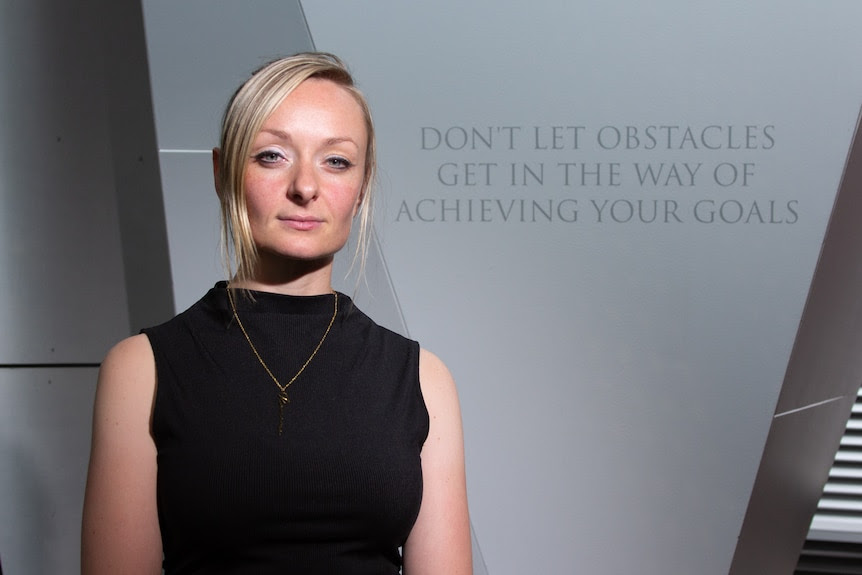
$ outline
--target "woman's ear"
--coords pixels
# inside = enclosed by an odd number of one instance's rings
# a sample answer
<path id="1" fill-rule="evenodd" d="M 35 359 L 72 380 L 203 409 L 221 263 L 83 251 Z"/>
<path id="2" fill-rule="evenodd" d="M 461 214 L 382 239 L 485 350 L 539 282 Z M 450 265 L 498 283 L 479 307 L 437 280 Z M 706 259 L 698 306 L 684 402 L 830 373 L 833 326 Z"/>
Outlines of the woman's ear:
<path id="1" fill-rule="evenodd" d="M 363 201 L 364 201 L 367 191 L 364 186 L 358 195 L 357 200 L 355 204 L 352 216 L 355 217 L 359 212 L 362 206 Z"/>
<path id="2" fill-rule="evenodd" d="M 221 191 L 220 190 L 219 166 L 220 154 L 220 149 L 216 147 L 212 149 L 213 172 L 215 189 L 217 194 L 220 196 Z"/>

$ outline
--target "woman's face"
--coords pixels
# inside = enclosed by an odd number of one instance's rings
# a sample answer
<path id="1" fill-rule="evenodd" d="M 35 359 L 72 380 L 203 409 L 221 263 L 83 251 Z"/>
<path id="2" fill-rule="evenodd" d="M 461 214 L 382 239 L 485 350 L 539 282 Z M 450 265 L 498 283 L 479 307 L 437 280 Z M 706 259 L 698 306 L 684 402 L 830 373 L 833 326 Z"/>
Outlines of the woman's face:
<path id="1" fill-rule="evenodd" d="M 344 246 L 349 236 L 352 219 L 360 205 L 360 195 L 364 177 L 367 133 L 361 108 L 348 91 L 329 80 L 312 78 L 303 82 L 288 96 L 265 122 L 253 141 L 244 178 L 248 216 L 254 240 L 263 259 L 266 255 L 303 260 L 328 259 Z"/>

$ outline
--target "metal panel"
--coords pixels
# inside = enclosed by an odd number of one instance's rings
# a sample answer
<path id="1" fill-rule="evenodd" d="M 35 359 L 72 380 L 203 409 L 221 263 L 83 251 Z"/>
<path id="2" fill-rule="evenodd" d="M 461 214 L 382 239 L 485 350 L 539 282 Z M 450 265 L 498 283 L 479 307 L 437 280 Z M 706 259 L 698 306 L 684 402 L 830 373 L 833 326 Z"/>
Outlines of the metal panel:
<path id="1" fill-rule="evenodd" d="M 0 3 L 0 117 L 4 118 L 0 142 L 0 294 L 0 363 L 98 362 L 112 342 L 127 334 L 128 324 L 110 153 L 99 36 L 88 11 L 74 4 L 43 0 L 36 2 Z"/>
<path id="2" fill-rule="evenodd" d="M 0 552 L 5 573 L 68 575 L 79 573 L 81 515 L 90 443 L 92 404 L 97 374 L 96 368 L 0 369 L 0 488 L 0 505 L 4 519 L 0 524 Z"/>
<path id="3" fill-rule="evenodd" d="M 218 127 L 224 107 L 237 86 L 246 79 L 251 71 L 271 59 L 292 53 L 312 49 L 312 44 L 299 3 L 294 1 L 260 0 L 250 3 L 225 0 L 196 0 L 177 2 L 170 0 L 144 0 L 143 4 L 158 142 L 160 149 L 210 149 L 218 143 Z"/>
<path id="4" fill-rule="evenodd" d="M 168 232 L 168 243 L 171 259 L 174 295 L 177 311 L 184 310 L 196 301 L 217 281 L 226 278 L 219 248 L 219 207 L 213 183 L 211 152 L 198 153 L 159 153 L 165 208 L 165 219 Z"/>
<path id="5" fill-rule="evenodd" d="M 834 443 L 840 437 L 843 418 L 853 401 L 851 396 L 781 416 L 774 419 L 733 560 L 729 575 L 770 574 L 791 573 L 796 563 L 805 538 L 807 525 L 814 512 L 823 483 L 824 469 L 828 469 L 833 456 L 827 446 Z"/>

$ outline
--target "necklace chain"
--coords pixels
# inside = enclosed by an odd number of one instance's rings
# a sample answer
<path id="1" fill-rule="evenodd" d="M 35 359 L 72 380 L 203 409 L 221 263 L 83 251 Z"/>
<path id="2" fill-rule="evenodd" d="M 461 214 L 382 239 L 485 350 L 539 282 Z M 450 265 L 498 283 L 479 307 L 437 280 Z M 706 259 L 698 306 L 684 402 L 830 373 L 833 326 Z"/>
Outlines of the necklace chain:
<path id="1" fill-rule="evenodd" d="M 295 375 L 285 384 L 280 383 L 263 359 L 251 340 L 249 335 L 239 317 L 237 311 L 232 294 L 231 295 L 232 288 L 228 287 L 227 294 L 233 315 L 252 351 L 260 364 L 275 384 L 279 390 L 279 417 L 278 434 L 281 435 L 283 428 L 283 410 L 285 405 L 290 402 L 287 392 L 287 388 L 301 375 L 314 358 L 322 346 L 334 324 L 338 311 L 338 296 L 337 292 L 333 291 L 334 299 L 334 309 L 333 314 L 323 335 L 314 350 Z"/>

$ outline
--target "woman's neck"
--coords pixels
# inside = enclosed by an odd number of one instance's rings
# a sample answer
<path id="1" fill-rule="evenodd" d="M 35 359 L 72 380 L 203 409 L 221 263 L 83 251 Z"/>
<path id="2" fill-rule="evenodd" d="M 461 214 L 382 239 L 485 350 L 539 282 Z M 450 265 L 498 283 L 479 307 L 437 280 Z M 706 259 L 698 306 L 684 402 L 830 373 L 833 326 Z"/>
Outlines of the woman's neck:
<path id="1" fill-rule="evenodd" d="M 248 280 L 238 281 L 235 277 L 230 283 L 231 287 L 292 295 L 319 295 L 332 292 L 331 280 L 332 272 L 332 258 L 311 261 L 278 259 L 274 261 L 262 253 L 257 267 Z"/>

